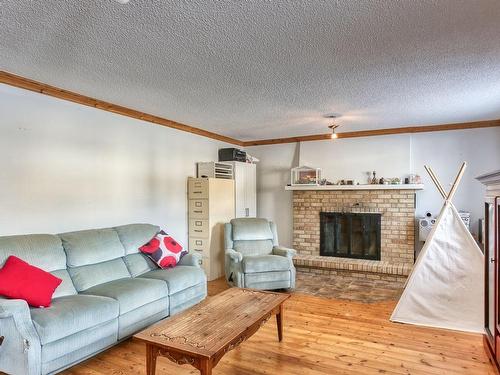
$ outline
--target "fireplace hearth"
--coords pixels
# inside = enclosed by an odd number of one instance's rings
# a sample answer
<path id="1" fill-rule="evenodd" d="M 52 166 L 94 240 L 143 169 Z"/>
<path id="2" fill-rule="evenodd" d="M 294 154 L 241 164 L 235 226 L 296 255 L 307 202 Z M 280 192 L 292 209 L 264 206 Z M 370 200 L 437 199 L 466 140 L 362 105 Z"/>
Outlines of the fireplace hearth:
<path id="1" fill-rule="evenodd" d="M 381 213 L 329 212 L 320 212 L 320 255 L 325 256 L 362 259 L 371 260 L 381 260 Z"/>

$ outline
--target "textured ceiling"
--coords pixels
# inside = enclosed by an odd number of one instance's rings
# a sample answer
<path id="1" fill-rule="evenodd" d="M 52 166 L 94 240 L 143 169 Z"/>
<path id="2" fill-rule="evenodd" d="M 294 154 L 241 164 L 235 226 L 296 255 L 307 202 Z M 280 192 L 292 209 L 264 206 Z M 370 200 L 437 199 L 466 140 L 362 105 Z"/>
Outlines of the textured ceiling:
<path id="1" fill-rule="evenodd" d="M 0 0 L 0 69 L 87 95 L 244 140 L 324 133 L 328 121 L 321 116 L 332 111 L 342 114 L 339 131 L 470 121 L 500 117 L 500 0 L 404 0 L 368 1 L 334 0 L 284 1 L 132 0 L 124 6 L 112 0 L 46 0 L 42 1 Z"/>

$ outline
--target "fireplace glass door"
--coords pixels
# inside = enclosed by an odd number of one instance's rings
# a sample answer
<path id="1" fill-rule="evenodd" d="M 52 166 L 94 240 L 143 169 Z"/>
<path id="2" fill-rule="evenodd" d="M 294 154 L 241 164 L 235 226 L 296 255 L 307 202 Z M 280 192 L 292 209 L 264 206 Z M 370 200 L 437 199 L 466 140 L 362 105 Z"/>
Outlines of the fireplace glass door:
<path id="1" fill-rule="evenodd" d="M 380 253 L 381 243 L 380 236 L 381 214 L 371 213 L 350 213 L 322 212 L 320 215 L 320 255 L 327 256 L 377 260 L 380 260 Z"/>

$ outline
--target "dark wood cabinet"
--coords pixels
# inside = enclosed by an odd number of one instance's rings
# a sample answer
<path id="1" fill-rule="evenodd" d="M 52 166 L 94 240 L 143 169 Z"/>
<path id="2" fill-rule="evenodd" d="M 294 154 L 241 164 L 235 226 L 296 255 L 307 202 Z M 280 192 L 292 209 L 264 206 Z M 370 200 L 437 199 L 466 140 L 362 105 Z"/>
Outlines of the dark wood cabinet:
<path id="1" fill-rule="evenodd" d="M 485 273 L 485 294 L 484 325 L 485 329 L 484 340 L 484 346 L 491 360 L 499 371 L 500 369 L 500 310 L 499 306 L 500 298 L 500 289 L 499 285 L 500 269 L 500 253 L 499 249 L 500 229 L 499 213 L 500 211 L 500 170 L 477 177 L 477 179 L 486 186 L 485 203 L 485 215 L 483 240 L 485 265 L 484 269 Z"/>

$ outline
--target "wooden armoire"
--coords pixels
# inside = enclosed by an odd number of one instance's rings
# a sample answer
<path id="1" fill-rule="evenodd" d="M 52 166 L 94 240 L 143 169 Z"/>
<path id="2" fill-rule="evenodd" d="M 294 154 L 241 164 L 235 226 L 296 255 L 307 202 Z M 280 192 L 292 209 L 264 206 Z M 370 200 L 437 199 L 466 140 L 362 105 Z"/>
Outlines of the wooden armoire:
<path id="1" fill-rule="evenodd" d="M 499 252 L 500 224 L 499 216 L 500 208 L 500 170 L 493 172 L 487 173 L 476 178 L 486 186 L 485 203 L 485 216 L 483 238 L 485 261 L 485 313 L 484 322 L 485 326 L 484 343 L 485 348 L 491 360 L 499 371 L 500 367 L 500 290 L 499 286 L 500 270 L 500 250 Z"/>

